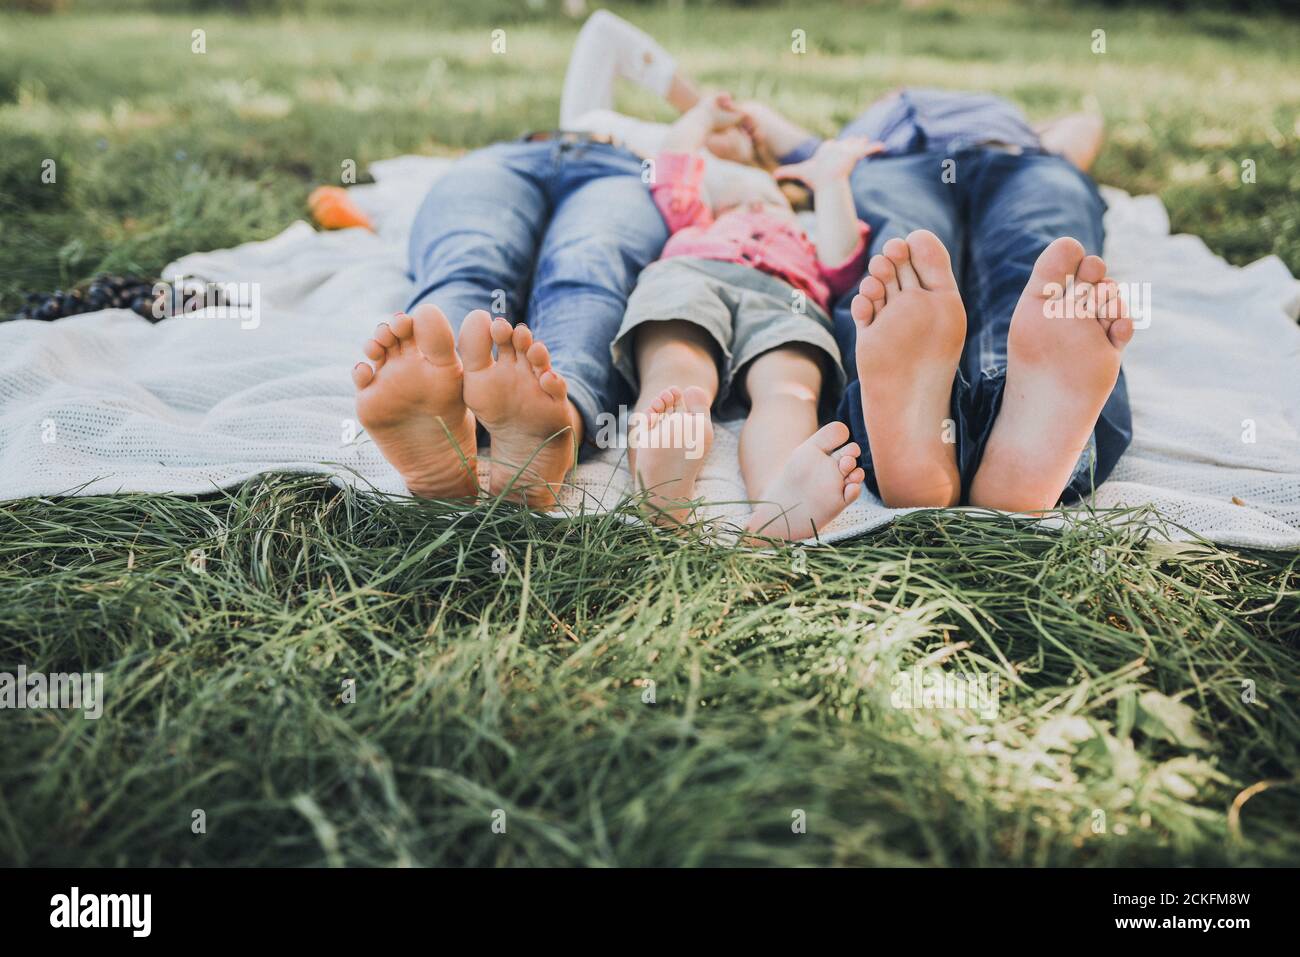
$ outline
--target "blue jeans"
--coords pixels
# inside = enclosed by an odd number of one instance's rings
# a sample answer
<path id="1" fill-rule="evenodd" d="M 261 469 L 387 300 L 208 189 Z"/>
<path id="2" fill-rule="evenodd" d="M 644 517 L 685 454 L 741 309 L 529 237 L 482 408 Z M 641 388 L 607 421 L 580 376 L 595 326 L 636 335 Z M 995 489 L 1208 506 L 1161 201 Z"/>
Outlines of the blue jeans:
<path id="1" fill-rule="evenodd" d="M 516 323 L 527 321 L 534 334 L 549 346 L 553 367 L 567 380 L 569 397 L 582 416 L 588 438 L 597 434 L 596 415 L 632 401 L 626 383 L 610 362 L 610 346 L 621 324 L 628 297 L 641 270 L 657 258 L 667 238 L 667 228 L 641 177 L 642 160 L 625 150 L 603 143 L 553 141 L 500 143 L 465 156 L 433 185 L 414 221 L 409 243 L 410 270 L 417 289 L 408 309 L 430 302 L 444 311 L 457 333 L 466 314 L 480 308 Z"/>
<path id="2" fill-rule="evenodd" d="M 1038 257 L 1050 242 L 1065 235 L 1077 239 L 1089 254 L 1101 254 L 1104 204 L 1092 180 L 1064 159 L 1040 150 L 1007 151 L 986 146 L 952 151 L 930 151 L 869 159 L 857 165 L 850 180 L 859 216 L 871 226 L 870 251 L 877 254 L 886 241 L 922 227 L 935 233 L 951 253 L 967 314 L 967 338 L 954 383 L 951 406 L 957 456 L 965 500 L 1002 402 L 1011 316 Z M 1108 476 L 1132 438 L 1131 415 L 1122 371 L 1061 499 L 1067 503 L 1087 495 Z M 834 310 L 835 333 L 850 381 L 837 412 L 863 450 L 860 462 L 866 473 L 868 487 L 877 492 L 854 357 L 855 330 L 849 308 L 855 289 L 837 300 Z M 943 182 L 944 160 L 954 160 L 955 182 Z"/>

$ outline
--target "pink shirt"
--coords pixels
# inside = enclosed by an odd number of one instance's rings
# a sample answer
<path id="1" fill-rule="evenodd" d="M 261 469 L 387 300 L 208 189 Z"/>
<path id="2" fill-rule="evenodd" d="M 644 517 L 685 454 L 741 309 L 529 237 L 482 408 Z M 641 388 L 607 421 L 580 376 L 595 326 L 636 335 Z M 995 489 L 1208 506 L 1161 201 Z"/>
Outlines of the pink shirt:
<path id="1" fill-rule="evenodd" d="M 704 161 L 695 154 L 663 152 L 656 159 L 652 196 L 665 220 L 671 235 L 660 257 L 687 256 L 746 265 L 776 277 L 805 292 L 825 311 L 831 298 L 853 288 L 865 271 L 867 224 L 857 221 L 859 240 L 845 262 L 829 268 L 820 262 L 814 245 L 797 223 L 765 210 L 762 205 L 730 211 L 716 221 L 710 208 L 700 199 L 700 183 L 704 168 Z"/>

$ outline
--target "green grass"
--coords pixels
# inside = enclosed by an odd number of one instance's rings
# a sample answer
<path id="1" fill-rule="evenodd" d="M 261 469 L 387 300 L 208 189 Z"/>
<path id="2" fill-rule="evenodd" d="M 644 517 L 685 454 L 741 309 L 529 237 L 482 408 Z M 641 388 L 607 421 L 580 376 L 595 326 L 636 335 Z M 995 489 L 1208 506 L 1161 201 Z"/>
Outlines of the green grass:
<path id="1" fill-rule="evenodd" d="M 714 549 L 622 524 L 616 515 L 556 522 L 501 505 L 459 515 L 440 503 L 383 502 L 308 479 L 272 479 L 208 503 L 153 496 L 15 502 L 0 511 L 0 649 L 42 671 L 104 669 L 106 713 L 96 722 L 65 712 L 7 712 L 0 747 L 0 859 L 27 864 L 705 864 L 1278 863 L 1295 860 L 1297 711 L 1300 559 L 1181 549 L 1146 539 L 1138 524 L 1116 528 L 1085 521 L 1052 536 L 996 519 L 922 512 L 854 546 L 756 554 Z M 949 672 L 1000 676 L 998 715 L 893 707 L 891 676 L 926 661 Z M 1264 779 L 1284 782 L 1249 800 L 1234 831 L 1226 813 L 1240 790 Z M 207 833 L 190 833 L 193 810 L 206 812 Z M 1243 681 L 1254 682 L 1256 704 L 1242 701 Z M 790 830 L 798 810 L 806 813 L 807 833 Z M 505 812 L 505 835 L 490 828 L 497 809 Z"/>
<path id="2" fill-rule="evenodd" d="M 439 503 L 402 504 L 335 490 L 316 479 L 272 478 L 208 500 L 126 496 L 0 504 L 0 670 L 104 671 L 107 709 L 97 722 L 59 711 L 0 712 L 0 861 L 27 864 L 724 864 L 1274 864 L 1298 859 L 1300 558 L 1151 541 L 1137 513 L 1118 525 L 1082 520 L 1055 534 L 972 513 L 923 513 L 837 548 L 757 553 L 714 548 L 603 517 L 554 522 L 497 504 L 460 515 Z M 492 1 L 458 8 L 384 0 L 385 16 L 245 19 L 218 13 L 74 13 L 42 19 L 0 16 L 0 312 L 17 306 L 16 292 L 74 282 L 103 269 L 156 273 L 172 256 L 272 235 L 297 216 L 312 185 L 336 180 L 343 159 L 366 162 L 407 151 L 451 153 L 552 122 L 574 25 Z M 1161 193 L 1175 223 L 1238 263 L 1273 251 L 1300 272 L 1299 92 L 1287 56 L 1300 39 L 1296 22 L 1011 5 L 990 1 L 974 6 L 807 3 L 788 9 L 631 9 L 704 80 L 765 98 L 829 132 L 873 95 L 903 82 L 995 89 L 1042 118 L 1095 95 L 1113 130 L 1097 176 L 1132 191 Z M 999 713 L 894 707 L 893 676 L 923 662 L 946 671 L 999 678 Z M 489 53 L 488 30 L 507 27 L 509 55 Z M 788 53 L 793 28 L 808 31 L 810 55 Z M 207 29 L 207 55 L 188 52 L 193 28 Z M 1109 53 L 1092 56 L 1089 35 L 1106 28 Z M 40 184 L 40 162 L 57 160 L 58 183 Z M 1254 158 L 1258 183 L 1231 174 Z M 194 809 L 206 812 L 207 833 L 191 832 Z"/>

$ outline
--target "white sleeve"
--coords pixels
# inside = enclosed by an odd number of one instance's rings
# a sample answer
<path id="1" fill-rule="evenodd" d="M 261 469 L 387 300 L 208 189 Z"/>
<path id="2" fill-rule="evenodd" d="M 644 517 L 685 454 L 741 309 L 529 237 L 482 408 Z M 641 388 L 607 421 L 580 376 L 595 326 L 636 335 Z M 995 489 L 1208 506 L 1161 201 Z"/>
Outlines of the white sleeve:
<path id="1" fill-rule="evenodd" d="M 677 68 L 675 61 L 654 39 L 623 19 L 604 10 L 597 10 L 587 19 L 578 35 L 565 76 L 560 112 L 560 129 L 574 129 L 578 118 L 594 110 L 609 110 L 613 108 L 616 79 L 622 77 L 662 97 L 666 96 Z"/>
<path id="2" fill-rule="evenodd" d="M 659 153 L 668 130 L 668 124 L 636 119 L 609 109 L 595 109 L 578 116 L 563 127 L 567 131 L 605 134 L 613 137 L 618 143 L 639 156 L 646 158 L 652 157 Z"/>

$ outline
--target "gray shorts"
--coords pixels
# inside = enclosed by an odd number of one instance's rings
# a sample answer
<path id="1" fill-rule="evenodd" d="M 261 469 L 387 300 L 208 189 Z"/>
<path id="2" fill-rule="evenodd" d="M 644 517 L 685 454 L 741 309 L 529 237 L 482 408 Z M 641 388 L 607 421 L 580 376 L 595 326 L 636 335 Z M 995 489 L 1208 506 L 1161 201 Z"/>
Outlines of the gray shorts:
<path id="1" fill-rule="evenodd" d="M 689 257 L 673 257 L 653 263 L 642 272 L 630 298 L 622 324 L 610 348 L 614 365 L 636 391 L 639 387 L 632 340 L 636 327 L 647 322 L 674 320 L 690 322 L 706 331 L 719 348 L 719 394 L 715 405 L 721 418 L 741 417 L 746 413 L 746 404 L 736 387 L 737 377 L 756 357 L 776 348 L 798 344 L 812 347 L 823 355 L 823 410 L 838 401 L 846 383 L 830 319 L 822 309 L 789 284 L 747 265 Z"/>

